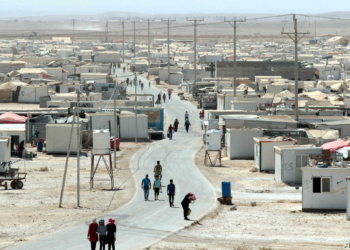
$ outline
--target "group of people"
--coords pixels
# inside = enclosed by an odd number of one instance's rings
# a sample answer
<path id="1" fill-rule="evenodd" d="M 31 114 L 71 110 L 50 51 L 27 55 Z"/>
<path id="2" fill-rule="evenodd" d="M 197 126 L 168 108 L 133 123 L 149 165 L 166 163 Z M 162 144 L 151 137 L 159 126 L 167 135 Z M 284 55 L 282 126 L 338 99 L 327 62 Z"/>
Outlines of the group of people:
<path id="1" fill-rule="evenodd" d="M 175 119 L 174 124 L 170 124 L 168 128 L 167 135 L 170 140 L 172 140 L 173 134 L 173 133 L 178 131 L 178 127 L 179 123 L 178 119 Z M 187 111 L 186 110 L 185 117 L 185 124 L 184 124 L 187 134 L 189 130 L 189 128 L 191 125 L 190 121 L 189 120 L 189 115 Z M 201 118 L 202 114 L 200 111 L 200 116 Z M 203 111 L 203 118 L 204 116 L 204 109 Z"/>
<path id="2" fill-rule="evenodd" d="M 96 218 L 94 217 L 89 225 L 88 234 L 87 233 L 87 238 L 90 242 L 91 246 L 91 250 L 95 250 L 96 248 L 97 243 L 99 240 L 100 246 L 100 250 L 105 250 L 105 245 L 108 244 L 108 250 L 115 249 L 116 234 L 117 228 L 115 224 L 115 220 L 113 218 L 109 218 L 108 223 L 109 224 L 105 225 L 105 221 L 103 219 L 99 220 L 99 222 L 97 225 Z"/>
<path id="3" fill-rule="evenodd" d="M 133 82 L 134 82 L 134 86 L 136 86 L 136 81 L 134 80 L 135 81 L 128 79 L 130 78 L 126 78 L 126 83 L 128 87 L 130 83 L 130 85 L 131 87 Z M 144 87 L 144 83 L 140 80 L 139 81 L 139 85 L 141 88 L 142 91 Z M 149 87 L 151 87 L 151 83 L 149 80 Z"/>
<path id="4" fill-rule="evenodd" d="M 149 201 L 149 192 L 153 185 L 154 196 L 154 200 L 158 200 L 160 193 L 162 193 L 162 186 L 161 182 L 162 176 L 162 171 L 163 169 L 161 165 L 160 166 L 160 161 L 157 161 L 157 165 L 154 168 L 154 177 L 155 179 L 152 186 L 151 181 L 149 178 L 149 176 L 147 173 L 141 183 L 141 188 L 143 189 L 144 193 L 144 197 L 145 201 Z M 185 220 L 189 220 L 188 216 L 190 211 L 189 206 L 190 203 L 195 201 L 197 199 L 196 198 L 193 193 L 188 193 L 184 198 L 181 203 L 184 213 L 184 218 Z M 170 183 L 167 186 L 167 194 L 169 199 L 169 203 L 170 207 L 174 207 L 174 201 L 176 189 L 175 184 L 174 184 L 172 179 L 170 179 Z"/>

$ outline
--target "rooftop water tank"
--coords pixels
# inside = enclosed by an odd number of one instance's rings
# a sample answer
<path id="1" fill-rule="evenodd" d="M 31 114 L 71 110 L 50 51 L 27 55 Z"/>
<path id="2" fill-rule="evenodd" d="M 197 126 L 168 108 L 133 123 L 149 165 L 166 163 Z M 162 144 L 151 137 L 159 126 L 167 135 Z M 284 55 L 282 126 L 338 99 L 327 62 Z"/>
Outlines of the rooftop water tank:
<path id="1" fill-rule="evenodd" d="M 208 130 L 206 133 L 206 150 L 221 150 L 221 135 L 220 130 L 216 130 L 212 129 L 214 130 Z"/>
<path id="2" fill-rule="evenodd" d="M 94 130 L 93 133 L 93 154 L 96 155 L 101 155 L 110 154 L 110 134 L 109 130 Z"/>

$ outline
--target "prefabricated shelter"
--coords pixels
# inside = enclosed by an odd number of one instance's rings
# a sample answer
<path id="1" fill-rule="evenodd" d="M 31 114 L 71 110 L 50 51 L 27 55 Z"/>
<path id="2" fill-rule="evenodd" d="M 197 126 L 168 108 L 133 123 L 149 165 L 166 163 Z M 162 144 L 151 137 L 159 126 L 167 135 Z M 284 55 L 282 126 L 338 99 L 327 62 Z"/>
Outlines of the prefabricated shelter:
<path id="1" fill-rule="evenodd" d="M 137 113 L 138 114 L 143 114 L 148 116 L 148 128 L 155 128 L 158 130 L 164 130 L 164 108 L 156 107 L 152 107 L 148 108 L 142 107 L 144 108 L 138 108 Z"/>
<path id="2" fill-rule="evenodd" d="M 253 138 L 256 137 L 262 137 L 264 132 L 260 129 L 245 129 L 241 128 L 243 129 L 227 129 L 226 132 L 225 145 L 226 143 L 227 156 L 231 159 L 253 159 L 254 157 L 254 142 Z"/>
<path id="3" fill-rule="evenodd" d="M 135 121 L 135 115 L 133 114 L 121 114 L 119 118 L 120 120 L 120 129 L 119 133 L 121 139 L 126 139 L 135 138 L 136 134 L 137 134 L 137 138 L 148 138 L 148 116 L 143 114 L 137 114 L 137 123 Z M 137 128 L 136 128 L 136 124 L 137 124 Z"/>
<path id="4" fill-rule="evenodd" d="M 6 162 L 11 161 L 11 137 L 7 136 L 8 137 L 0 137 L 0 163 L 2 162 Z M 2 167 L 0 167 L 0 173 L 1 171 Z"/>
<path id="5" fill-rule="evenodd" d="M 88 119 L 89 123 L 89 129 L 90 131 L 99 130 L 106 130 L 106 129 L 110 131 L 111 136 L 115 136 L 115 130 L 114 113 L 112 112 L 107 112 L 103 113 L 86 113 L 86 118 Z M 119 114 L 117 114 L 117 127 L 118 125 L 117 132 L 119 129 Z M 118 133 L 117 138 L 119 138 L 119 134 Z"/>
<path id="6" fill-rule="evenodd" d="M 17 146 L 18 146 L 20 142 L 24 141 L 25 143 L 26 139 L 26 131 L 25 124 L 0 124 L 0 137 L 9 136 L 11 139 L 11 145 L 10 143 L 11 151 L 15 151 L 17 150 Z"/>
<path id="7" fill-rule="evenodd" d="M 231 110 L 235 110 L 250 111 L 257 111 L 258 109 L 258 103 L 254 101 L 231 101 Z"/>
<path id="8" fill-rule="evenodd" d="M 346 216 L 347 220 L 350 220 L 350 177 L 347 177 L 346 180 L 346 191 L 347 201 L 347 205 L 346 212 L 347 210 Z"/>
<path id="9" fill-rule="evenodd" d="M 59 154 L 66 154 L 68 150 L 69 144 L 71 138 L 70 153 L 76 154 L 77 152 L 77 129 L 81 129 L 81 124 L 75 124 L 74 123 L 72 136 L 70 135 L 72 126 L 72 124 L 59 124 L 53 123 L 55 124 L 47 124 L 46 127 L 46 152 L 48 153 Z"/>
<path id="10" fill-rule="evenodd" d="M 98 62 L 109 63 L 117 63 L 121 62 L 121 56 L 119 52 L 113 51 L 102 51 L 100 52 L 96 52 L 96 54 L 94 58 L 94 61 Z"/>
<path id="11" fill-rule="evenodd" d="M 282 137 L 271 138 L 267 137 L 255 137 L 253 138 L 254 142 L 254 164 L 255 168 L 259 170 L 259 172 L 264 171 L 274 170 L 275 168 L 274 157 L 273 158 L 274 152 L 274 146 L 291 145 L 295 144 L 298 142 L 292 138 Z"/>
<path id="12" fill-rule="evenodd" d="M 283 146 L 275 146 L 274 149 L 275 174 L 275 180 L 282 182 L 289 183 L 301 183 L 302 179 L 301 167 L 305 167 L 305 166 L 309 165 L 309 160 L 310 154 L 313 159 L 315 159 L 317 155 L 322 155 L 322 148 L 318 147 L 314 145 L 289 145 Z"/>
<path id="13" fill-rule="evenodd" d="M 40 97 L 44 96 L 48 96 L 48 86 L 46 85 L 29 85 L 25 86 L 21 86 L 18 98 L 18 102 L 23 103 L 39 103 L 40 101 Z"/>
<path id="14" fill-rule="evenodd" d="M 350 175 L 350 168 L 340 168 L 333 167 L 329 168 L 311 167 L 302 167 L 302 211 L 319 210 L 345 210 L 347 207 L 346 178 Z"/>

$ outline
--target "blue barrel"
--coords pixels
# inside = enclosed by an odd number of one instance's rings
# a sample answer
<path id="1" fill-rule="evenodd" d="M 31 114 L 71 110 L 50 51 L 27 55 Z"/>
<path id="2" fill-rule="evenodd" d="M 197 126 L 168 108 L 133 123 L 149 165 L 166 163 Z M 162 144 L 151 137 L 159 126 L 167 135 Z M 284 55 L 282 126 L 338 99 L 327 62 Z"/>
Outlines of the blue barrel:
<path id="1" fill-rule="evenodd" d="M 231 197 L 231 183 L 229 182 L 222 182 L 222 196 L 225 197 Z"/>
<path id="2" fill-rule="evenodd" d="M 38 152 L 42 152 L 43 148 L 43 142 L 40 142 L 40 140 L 37 144 L 37 150 Z"/>

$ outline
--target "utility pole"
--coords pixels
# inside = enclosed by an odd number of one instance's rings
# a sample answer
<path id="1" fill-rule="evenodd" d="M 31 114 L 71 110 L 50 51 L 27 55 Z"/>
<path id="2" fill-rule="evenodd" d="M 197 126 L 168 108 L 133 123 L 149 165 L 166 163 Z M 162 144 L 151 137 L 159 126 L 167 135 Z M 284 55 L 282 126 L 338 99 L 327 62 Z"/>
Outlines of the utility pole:
<path id="1" fill-rule="evenodd" d="M 123 53 L 122 57 L 124 63 L 125 61 L 125 49 L 123 48 L 125 48 L 124 44 L 125 46 L 124 37 L 124 25 L 125 21 L 129 21 L 127 20 L 122 20 L 118 21 L 121 22 L 122 26 L 122 33 L 123 47 L 122 46 Z"/>
<path id="2" fill-rule="evenodd" d="M 306 34 L 310 34 L 309 32 L 303 33 L 298 33 L 297 26 L 297 21 L 296 16 L 297 15 L 293 14 L 294 28 L 294 32 L 292 33 L 288 33 L 284 32 L 284 28 L 282 28 L 282 32 L 281 33 L 282 35 L 285 34 L 289 36 L 293 41 L 295 45 L 295 60 L 294 67 L 295 73 L 294 71 L 295 85 L 295 120 L 299 122 L 298 105 L 298 60 L 298 43 Z M 298 35 L 301 35 L 300 39 L 299 37 L 298 39 Z M 290 35 L 294 35 L 294 39 L 292 36 Z"/>
<path id="3" fill-rule="evenodd" d="M 224 19 L 224 23 L 225 22 L 229 23 L 232 28 L 233 26 L 234 34 L 234 40 L 233 38 L 234 46 L 234 79 L 233 83 L 234 97 L 236 97 L 237 78 L 237 72 L 236 55 L 236 37 L 237 21 L 240 25 L 242 22 L 246 22 L 246 18 L 244 17 L 243 19 L 237 20 L 236 21 L 236 17 L 235 16 L 233 21 L 232 21 Z"/>
<path id="4" fill-rule="evenodd" d="M 70 151 L 73 134 L 73 130 L 75 122 L 76 113 L 77 107 L 74 108 L 74 109 L 72 125 L 71 128 L 69 141 L 67 155 L 65 164 L 65 168 L 62 183 L 61 193 L 60 195 L 59 208 L 62 208 L 62 203 L 64 191 L 65 184 L 67 172 L 69 159 L 70 155 Z"/>
<path id="5" fill-rule="evenodd" d="M 76 90 L 77 96 L 77 106 L 76 110 L 77 114 L 77 206 L 80 207 L 80 136 L 79 111 L 80 94 L 80 90 Z"/>
<path id="6" fill-rule="evenodd" d="M 105 36 L 106 42 L 110 41 L 108 39 L 108 28 L 109 22 L 107 19 L 106 24 L 106 32 Z"/>
<path id="7" fill-rule="evenodd" d="M 168 49 L 168 84 L 170 84 L 170 26 L 174 21 L 175 23 L 176 19 L 172 19 L 168 18 L 169 19 L 162 19 L 162 20 L 167 26 L 167 33 L 168 39 L 167 43 Z"/>
<path id="8" fill-rule="evenodd" d="M 202 21 L 204 21 L 204 19 L 198 19 L 195 17 L 196 18 L 192 19 L 187 18 L 187 21 L 191 22 L 194 26 L 194 86 L 196 85 L 197 79 L 197 50 L 196 46 L 197 30 L 197 24 Z"/>
<path id="9" fill-rule="evenodd" d="M 134 37 L 133 39 L 134 55 L 135 60 L 136 58 L 136 22 L 138 22 L 138 21 L 134 19 L 135 20 L 128 20 L 132 23 L 133 23 L 134 30 L 133 37 Z"/>
<path id="10" fill-rule="evenodd" d="M 134 73 L 135 77 L 134 79 L 135 83 L 134 81 L 135 89 L 135 122 L 136 132 L 135 139 L 135 143 L 137 143 L 138 130 L 137 121 L 137 75 L 138 74 Z"/>
<path id="11" fill-rule="evenodd" d="M 117 126 L 118 126 L 117 122 L 116 105 L 116 100 L 118 96 L 119 98 L 118 83 L 119 82 L 115 81 L 115 85 L 114 102 L 114 134 L 115 134 L 114 139 L 114 168 L 116 169 L 117 158 L 117 154 L 116 141 L 118 135 L 117 130 Z"/>
<path id="12" fill-rule="evenodd" d="M 148 79 L 150 75 L 150 70 L 149 72 L 150 66 L 150 23 L 154 21 L 154 19 L 147 19 L 143 21 L 147 21 L 148 27 Z"/>
<path id="13" fill-rule="evenodd" d="M 73 27 L 73 42 L 75 39 L 75 19 L 72 19 Z"/>

